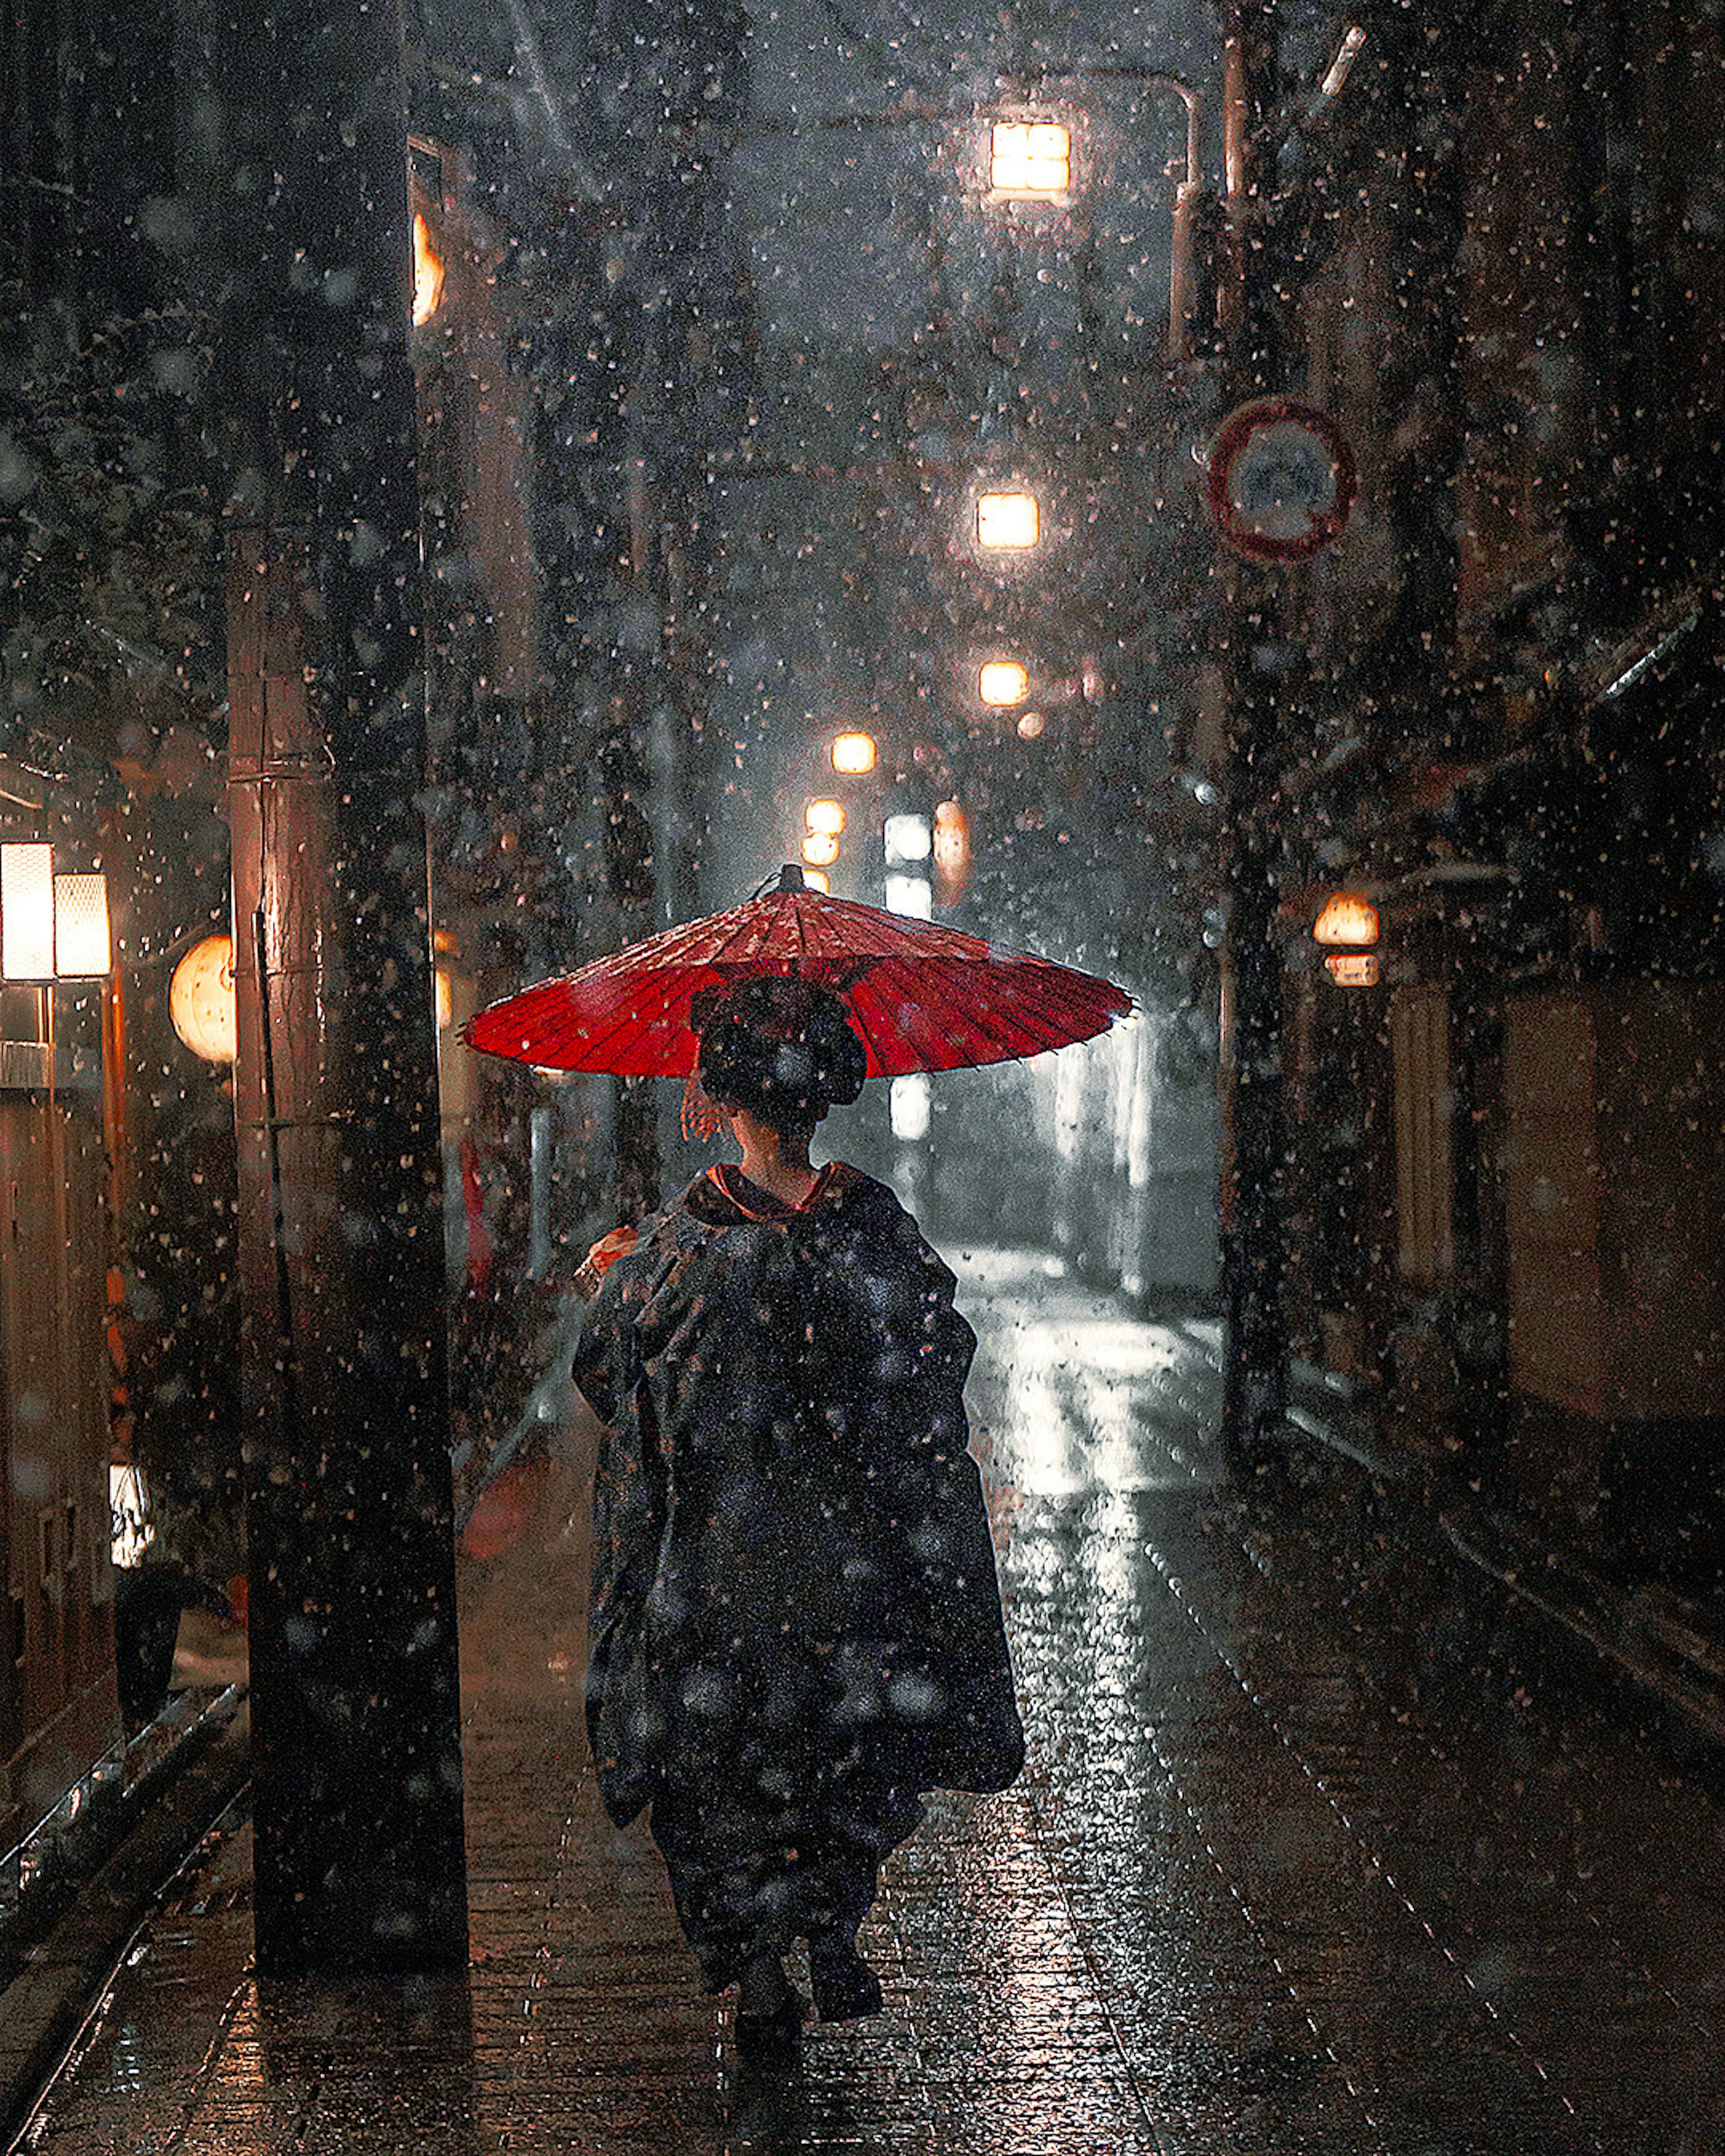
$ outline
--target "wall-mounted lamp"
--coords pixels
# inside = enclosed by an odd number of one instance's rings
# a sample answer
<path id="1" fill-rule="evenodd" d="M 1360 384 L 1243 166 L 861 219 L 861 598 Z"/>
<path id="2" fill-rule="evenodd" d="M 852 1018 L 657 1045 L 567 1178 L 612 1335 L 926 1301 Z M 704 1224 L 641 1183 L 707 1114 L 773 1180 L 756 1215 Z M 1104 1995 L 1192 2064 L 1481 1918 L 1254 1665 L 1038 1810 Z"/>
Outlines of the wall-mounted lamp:
<path id="1" fill-rule="evenodd" d="M 1369 947 L 1378 942 L 1381 928 L 1378 911 L 1367 898 L 1356 893 L 1337 891 L 1329 897 L 1317 916 L 1312 931 L 1314 941 L 1326 947 Z"/>
<path id="2" fill-rule="evenodd" d="M 231 937 L 224 934 L 212 934 L 193 946 L 177 964 L 169 987 L 169 1013 L 175 1031 L 183 1044 L 203 1060 L 213 1063 L 233 1063 L 237 1050 L 237 1020 Z"/>
<path id="3" fill-rule="evenodd" d="M 53 845 L 40 842 L 0 843 L 0 977 L 11 983 L 50 983 L 56 979 L 104 978 L 111 969 L 111 946 L 105 877 L 100 874 L 55 875 Z"/>
<path id="4" fill-rule="evenodd" d="M 1339 891 L 1331 895 L 1319 912 L 1312 929 L 1313 940 L 1325 950 L 1324 966 L 1337 986 L 1344 988 L 1373 987 L 1380 979 L 1380 959 L 1376 947 L 1380 935 L 1380 919 L 1376 907 L 1361 894 Z"/>

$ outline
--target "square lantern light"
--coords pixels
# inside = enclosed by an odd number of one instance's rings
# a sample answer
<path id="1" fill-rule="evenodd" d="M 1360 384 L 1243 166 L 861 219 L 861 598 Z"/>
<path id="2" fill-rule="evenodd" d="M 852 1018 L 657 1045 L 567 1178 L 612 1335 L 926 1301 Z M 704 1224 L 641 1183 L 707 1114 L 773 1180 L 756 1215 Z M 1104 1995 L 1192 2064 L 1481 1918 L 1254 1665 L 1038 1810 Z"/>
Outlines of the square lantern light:
<path id="1" fill-rule="evenodd" d="M 847 816 L 841 803 L 828 797 L 805 803 L 804 828 L 800 852 L 804 865 L 819 869 L 829 868 L 837 862 Z"/>
<path id="2" fill-rule="evenodd" d="M 1020 660 L 996 659 L 982 663 L 978 672 L 978 692 L 982 702 L 989 707 L 1005 710 L 1022 705 L 1028 697 L 1029 684 L 1029 669 Z"/>
<path id="3" fill-rule="evenodd" d="M 1009 491 L 984 492 L 977 495 L 976 535 L 978 546 L 988 551 L 1023 552 L 1035 548 L 1040 540 L 1040 510 L 1035 495 L 1020 488 Z"/>
<path id="4" fill-rule="evenodd" d="M 0 843 L 0 978 L 13 983 L 47 983 L 57 979 L 104 978 L 111 969 L 111 942 L 105 877 L 100 874 L 54 874 L 52 844 L 41 842 Z"/>
<path id="5" fill-rule="evenodd" d="M 1059 202 L 1070 192 L 1071 140 L 1070 129 L 1060 123 L 1017 120 L 993 121 L 989 131 L 989 184 L 997 200 Z"/>
<path id="6" fill-rule="evenodd" d="M 41 981 L 53 978 L 54 968 L 53 849 L 49 844 L 0 844 L 0 973 L 8 982 Z"/>
<path id="7" fill-rule="evenodd" d="M 61 978 L 105 978 L 112 969 L 112 957 L 105 877 L 100 874 L 67 874 L 54 876 L 55 972 Z"/>
<path id="8" fill-rule="evenodd" d="M 845 732 L 835 737 L 830 745 L 830 758 L 834 769 L 841 774 L 860 776 L 874 772 L 877 759 L 877 746 L 873 737 L 865 732 Z"/>

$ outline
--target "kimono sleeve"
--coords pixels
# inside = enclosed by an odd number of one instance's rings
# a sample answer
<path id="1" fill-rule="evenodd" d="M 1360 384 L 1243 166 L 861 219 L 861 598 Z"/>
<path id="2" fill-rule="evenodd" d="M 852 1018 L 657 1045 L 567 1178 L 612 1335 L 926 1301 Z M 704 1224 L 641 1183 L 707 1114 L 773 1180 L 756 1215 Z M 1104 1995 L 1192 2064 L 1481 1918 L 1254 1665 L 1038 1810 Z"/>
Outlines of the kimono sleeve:
<path id="1" fill-rule="evenodd" d="M 633 1319 L 625 1275 L 614 1266 L 606 1276 L 598 1295 L 588 1310 L 575 1346 L 570 1372 L 572 1381 L 604 1424 L 614 1426 L 638 1376 Z"/>

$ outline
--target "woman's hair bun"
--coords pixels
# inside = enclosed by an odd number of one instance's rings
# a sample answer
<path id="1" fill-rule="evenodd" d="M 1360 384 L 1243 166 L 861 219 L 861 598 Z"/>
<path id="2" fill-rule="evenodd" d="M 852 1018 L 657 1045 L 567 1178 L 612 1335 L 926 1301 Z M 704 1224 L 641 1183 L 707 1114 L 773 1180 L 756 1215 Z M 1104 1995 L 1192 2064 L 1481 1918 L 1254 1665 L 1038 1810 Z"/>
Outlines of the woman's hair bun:
<path id="1" fill-rule="evenodd" d="M 769 1124 L 820 1117 L 829 1106 L 855 1101 L 866 1075 L 866 1052 L 836 994 L 798 976 L 755 975 L 697 1001 L 691 1017 L 699 1040 L 699 1077 L 701 1088 L 712 1101 L 746 1109 Z"/>

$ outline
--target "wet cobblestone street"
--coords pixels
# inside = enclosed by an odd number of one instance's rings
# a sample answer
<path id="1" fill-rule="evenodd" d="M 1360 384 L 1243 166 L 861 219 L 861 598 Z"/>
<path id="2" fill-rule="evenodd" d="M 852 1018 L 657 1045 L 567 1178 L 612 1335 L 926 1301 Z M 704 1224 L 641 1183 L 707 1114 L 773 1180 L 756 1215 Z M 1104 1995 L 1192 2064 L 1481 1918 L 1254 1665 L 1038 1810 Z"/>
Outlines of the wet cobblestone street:
<path id="1" fill-rule="evenodd" d="M 1004 1543 L 1003 1578 L 1032 1753 L 1025 1779 L 1004 1797 L 937 1799 L 924 1830 L 895 1859 L 864 1944 L 883 1974 L 888 2010 L 875 2023 L 809 2029 L 798 2070 L 778 2085 L 739 2076 L 727 2012 L 701 1995 L 645 1832 L 614 1833 L 596 1802 L 581 1723 L 580 1478 L 562 1477 L 526 1541 L 463 1584 L 473 1964 L 469 1983 L 260 1984 L 249 1972 L 249 1830 L 220 1833 L 139 1940 L 22 2145 L 71 2156 L 466 2156 L 467 2151 L 928 2150 L 966 2156 L 1714 2156 L 1725 2140 L 1725 1815 L 1701 1770 L 1677 1773 L 1551 1658 L 1525 1614 L 1461 1560 L 1385 1534 L 1338 1479 L 1296 1489 L 1266 1523 L 1218 1496 L 1213 1435 L 1220 1383 L 1214 1327 L 1144 1322 L 1022 1255 L 966 1259 L 960 1296 L 983 1337 L 970 1396 Z"/>

